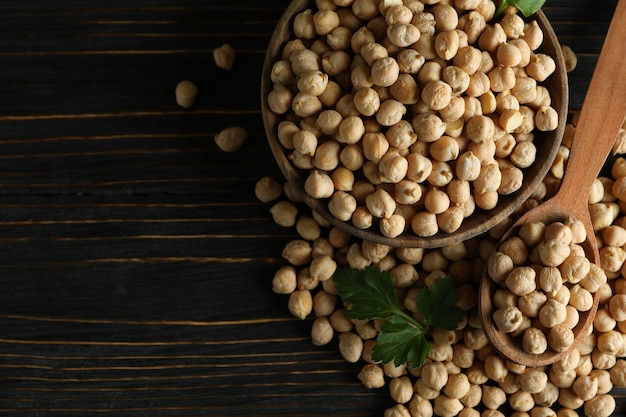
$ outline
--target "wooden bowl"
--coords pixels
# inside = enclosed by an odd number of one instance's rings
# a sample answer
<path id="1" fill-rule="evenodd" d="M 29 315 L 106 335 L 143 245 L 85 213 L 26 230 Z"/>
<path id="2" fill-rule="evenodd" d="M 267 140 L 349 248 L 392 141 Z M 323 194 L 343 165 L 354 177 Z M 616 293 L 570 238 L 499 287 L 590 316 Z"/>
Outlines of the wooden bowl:
<path id="1" fill-rule="evenodd" d="M 268 95 L 273 89 L 270 73 L 275 62 L 280 59 L 282 50 L 285 44 L 294 38 L 292 27 L 294 17 L 303 10 L 310 8 L 315 9 L 315 3 L 311 0 L 293 0 L 287 8 L 277 24 L 272 36 L 267 50 L 263 67 L 261 83 L 261 94 L 262 114 L 266 135 L 274 157 L 286 179 L 291 185 L 295 194 L 320 215 L 332 224 L 359 238 L 396 247 L 416 247 L 429 248 L 440 247 L 467 240 L 489 230 L 508 217 L 528 199 L 547 174 L 555 158 L 563 136 L 568 113 L 568 82 L 563 56 L 558 39 L 545 15 L 540 11 L 533 16 L 543 31 L 544 41 L 537 51 L 551 56 L 556 62 L 557 69 L 543 84 L 550 93 L 553 107 L 559 115 L 559 123 L 556 130 L 548 132 L 535 131 L 534 142 L 537 148 L 536 160 L 532 166 L 524 170 L 523 184 L 519 190 L 509 195 L 504 196 L 500 195 L 498 204 L 494 209 L 486 211 L 478 208 L 469 217 L 465 218 L 459 229 L 451 234 L 441 231 L 430 237 L 420 237 L 414 234 L 409 227 L 403 234 L 394 238 L 383 236 L 376 222 L 369 229 L 360 229 L 348 222 L 337 219 L 329 211 L 327 205 L 329 199 L 316 199 L 309 196 L 304 190 L 304 182 L 308 173 L 294 166 L 288 158 L 287 150 L 280 143 L 277 136 L 277 126 L 285 117 L 273 113 L 268 106 Z"/>

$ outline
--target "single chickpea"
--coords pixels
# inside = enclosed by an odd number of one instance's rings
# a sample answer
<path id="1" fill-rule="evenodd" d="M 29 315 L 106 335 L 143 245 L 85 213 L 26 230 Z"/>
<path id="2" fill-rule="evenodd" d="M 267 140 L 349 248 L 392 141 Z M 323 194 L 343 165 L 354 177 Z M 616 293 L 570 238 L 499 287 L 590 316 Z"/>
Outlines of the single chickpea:
<path id="1" fill-rule="evenodd" d="M 504 281 L 505 285 L 510 291 L 519 296 L 530 294 L 531 292 L 535 291 L 536 287 L 535 281 L 536 273 L 532 267 L 524 266 L 520 266 L 515 268 L 509 273 Z"/>
<path id="2" fill-rule="evenodd" d="M 376 120 L 380 125 L 385 126 L 392 126 L 400 121 L 407 111 L 406 107 L 398 101 L 393 99 L 388 99 L 381 103 L 380 107 L 376 113 Z"/>
<path id="3" fill-rule="evenodd" d="M 387 130 L 384 134 L 390 145 L 396 148 L 400 151 L 407 149 L 417 140 L 417 135 L 416 135 L 412 126 L 408 121 L 404 120 L 400 120 L 399 122 L 391 126 Z"/>
<path id="4" fill-rule="evenodd" d="M 556 64 L 553 58 L 545 54 L 537 53 L 531 55 L 530 62 L 526 67 L 526 71 L 529 76 L 540 82 L 544 81 L 554 72 L 556 68 Z"/>
<path id="5" fill-rule="evenodd" d="M 408 105 L 414 104 L 418 102 L 420 97 L 420 93 L 419 88 L 415 79 L 412 75 L 403 73 L 398 76 L 397 81 L 393 85 L 389 87 L 389 92 L 391 97 L 403 104 Z"/>
<path id="6" fill-rule="evenodd" d="M 247 139 L 248 135 L 247 130 L 242 127 L 234 126 L 236 127 L 229 127 L 222 130 L 214 137 L 216 145 L 223 151 L 228 152 L 234 152 L 238 150 L 243 146 Z"/>
<path id="7" fill-rule="evenodd" d="M 402 49 L 398 54 L 396 58 L 399 68 L 400 72 L 413 75 L 417 74 L 424 64 L 426 59 L 417 51 L 413 49 Z"/>
<path id="8" fill-rule="evenodd" d="M 231 45 L 227 44 L 224 44 L 217 48 L 213 50 L 213 58 L 217 66 L 222 69 L 229 70 L 233 68 L 235 62 L 236 56 L 235 52 Z"/>
<path id="9" fill-rule="evenodd" d="M 272 216 L 275 223 L 283 227 L 290 227 L 296 224 L 297 211 L 297 207 L 292 203 L 288 201 L 279 201 L 270 208 L 270 212 Z"/>
<path id="10" fill-rule="evenodd" d="M 288 304 L 288 308 L 292 315 L 297 318 L 303 320 L 312 312 L 313 304 L 312 297 L 310 291 L 305 289 L 306 290 L 296 290 L 292 292 L 289 298 Z"/>
<path id="11" fill-rule="evenodd" d="M 402 23 L 397 23 L 387 27 L 387 39 L 394 45 L 398 47 L 408 47 L 412 45 L 419 40 L 421 34 L 418 28 L 410 23 L 406 24 Z"/>
<path id="12" fill-rule="evenodd" d="M 328 172 L 337 168 L 339 164 L 340 152 L 341 147 L 339 143 L 331 139 L 320 144 L 315 151 L 313 162 L 313 164 L 317 169 Z"/>
<path id="13" fill-rule="evenodd" d="M 487 74 L 481 71 L 477 71 L 470 75 L 469 76 L 469 82 L 465 91 L 465 94 L 470 97 L 479 97 L 489 92 L 490 90 L 490 83 L 491 83 Z"/>
<path id="14" fill-rule="evenodd" d="M 404 179 L 394 185 L 394 197 L 397 202 L 401 204 L 410 204 L 408 205 L 416 204 L 422 199 L 423 193 L 422 187 L 416 182 L 408 179 Z"/>
<path id="15" fill-rule="evenodd" d="M 439 32 L 435 37 L 434 47 L 437 55 L 440 58 L 447 61 L 455 57 L 458 51 L 460 43 L 459 33 L 456 30 L 453 29 L 445 31 Z"/>
<path id="16" fill-rule="evenodd" d="M 438 227 L 436 214 L 426 211 L 418 212 L 413 218 L 411 222 L 411 228 L 414 233 L 418 236 L 423 237 L 427 237 L 435 235 L 438 231 Z"/>
<path id="17" fill-rule="evenodd" d="M 489 78 L 491 90 L 495 92 L 500 92 L 510 90 L 514 87 L 516 82 L 516 78 L 515 73 L 512 68 L 508 67 L 501 66 L 497 66 L 487 73 Z"/>
<path id="18" fill-rule="evenodd" d="M 319 95 L 318 98 L 323 105 L 327 107 L 335 106 L 341 97 L 342 92 L 342 88 L 337 82 L 333 80 L 329 80 L 327 87 L 322 94 Z"/>
<path id="19" fill-rule="evenodd" d="M 510 333 L 518 329 L 522 322 L 522 312 L 516 307 L 507 307 L 500 309 L 496 310 L 493 315 L 493 319 L 499 331 L 506 333 Z"/>
<path id="20" fill-rule="evenodd" d="M 562 324 L 558 324 L 551 328 L 548 334 L 548 344 L 551 348 L 557 352 L 561 352 L 565 351 L 570 348 L 574 341 L 574 336 L 573 331 L 566 326 Z"/>
<path id="21" fill-rule="evenodd" d="M 537 129 L 541 131 L 552 131 L 556 129 L 558 125 L 558 114 L 555 109 L 549 106 L 542 106 L 536 111 L 534 119 L 534 123 Z"/>
<path id="22" fill-rule="evenodd" d="M 502 173 L 499 168 L 497 164 L 488 164 L 481 167 L 481 170 L 478 177 L 473 181 L 474 191 L 480 195 L 485 193 L 497 191 L 500 186 L 502 178 Z"/>
<path id="23" fill-rule="evenodd" d="M 339 26 L 332 30 L 326 37 L 326 41 L 329 47 L 334 50 L 346 50 L 350 47 L 350 43 L 352 34 L 350 30 L 346 27 Z"/>
<path id="24" fill-rule="evenodd" d="M 572 48 L 566 45 L 561 45 L 561 49 L 563 54 L 565 64 L 565 68 L 567 72 L 571 72 L 572 71 L 576 68 L 577 64 L 577 57 L 575 53 L 572 49 Z"/>
<path id="25" fill-rule="evenodd" d="M 499 23 L 497 23 L 491 26 L 488 24 L 478 38 L 477 42 L 480 49 L 487 52 L 495 53 L 497 49 L 500 44 L 506 42 L 507 38 L 505 31 Z"/>
<path id="26" fill-rule="evenodd" d="M 178 105 L 184 108 L 188 108 L 192 107 L 195 102 L 198 93 L 198 89 L 195 84 L 188 80 L 183 80 L 176 85 L 175 91 L 175 95 L 176 101 Z"/>
<path id="27" fill-rule="evenodd" d="M 322 171 L 317 170 L 313 170 L 308 176 L 305 181 L 304 188 L 308 195 L 314 198 L 328 198 L 333 194 L 334 190 L 334 185 L 332 180 L 330 176 Z"/>
<path id="28" fill-rule="evenodd" d="M 539 354 L 544 353 L 547 349 L 548 342 L 546 337 L 544 333 L 540 330 L 536 328 L 530 327 L 524 331 L 522 341 L 522 347 L 525 352 L 533 354 Z"/>
<path id="29" fill-rule="evenodd" d="M 350 220 L 357 206 L 356 200 L 353 196 L 348 193 L 344 191 L 335 191 L 332 195 L 328 203 L 328 208 L 331 214 L 335 217 L 340 220 L 346 221 Z"/>
<path id="30" fill-rule="evenodd" d="M 502 405 L 506 402 L 506 394 L 503 389 L 497 386 L 483 385 L 482 388 L 482 402 L 484 406 L 491 410 L 496 410 Z"/>
<path id="31" fill-rule="evenodd" d="M 614 397 L 608 394 L 600 394 L 589 400 L 584 403 L 584 412 L 586 416 L 591 417 L 609 417 L 615 411 L 616 405 Z"/>
<path id="32" fill-rule="evenodd" d="M 467 134 L 472 141 L 476 143 L 493 140 L 495 130 L 495 126 L 493 120 L 486 116 L 481 115 L 477 115 L 470 118 L 465 125 Z"/>
<path id="33" fill-rule="evenodd" d="M 540 323 L 544 326 L 548 328 L 552 328 L 564 322 L 566 318 L 567 314 L 566 305 L 563 304 L 554 299 L 548 299 L 545 304 L 541 308 L 538 315 Z"/>
<path id="34" fill-rule="evenodd" d="M 399 66 L 396 60 L 391 57 L 385 57 L 380 59 L 379 59 L 372 65 L 371 72 L 372 81 L 376 86 L 388 87 L 392 85 L 397 81 L 399 73 Z"/>
<path id="35" fill-rule="evenodd" d="M 366 229 L 372 226 L 373 222 L 373 216 L 365 206 L 358 206 L 355 210 L 352 216 L 351 220 L 354 226 L 360 229 Z"/>
<path id="36" fill-rule="evenodd" d="M 441 64 L 435 61 L 428 61 L 423 64 L 421 68 L 417 74 L 417 79 L 420 85 L 425 85 L 431 82 L 441 80 L 442 76 L 443 68 Z"/>
<path id="37" fill-rule="evenodd" d="M 419 114 L 414 117 L 411 123 L 419 141 L 430 143 L 440 138 L 445 133 L 446 125 L 441 119 L 441 118 L 434 114 L 427 114 Z"/>
<path id="38" fill-rule="evenodd" d="M 357 376 L 357 377 L 366 388 L 382 388 L 385 384 L 384 372 L 381 366 L 376 364 L 365 364 Z"/>

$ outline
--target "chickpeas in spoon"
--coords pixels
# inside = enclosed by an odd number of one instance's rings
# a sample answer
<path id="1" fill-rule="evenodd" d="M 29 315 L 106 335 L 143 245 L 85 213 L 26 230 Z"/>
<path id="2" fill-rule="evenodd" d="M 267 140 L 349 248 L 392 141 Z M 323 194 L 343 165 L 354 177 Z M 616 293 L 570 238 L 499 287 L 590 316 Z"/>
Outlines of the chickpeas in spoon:
<path id="1" fill-rule="evenodd" d="M 579 343 L 587 334 L 592 325 L 599 299 L 598 291 L 591 291 L 602 279 L 603 271 L 597 266 L 600 262 L 598 248 L 588 208 L 589 192 L 602 167 L 626 116 L 626 80 L 621 74 L 626 66 L 626 55 L 618 52 L 626 42 L 626 0 L 621 0 L 618 4 L 582 107 L 574 135 L 567 167 L 560 189 L 554 197 L 526 213 L 507 231 L 488 262 L 489 266 L 483 274 L 479 296 L 479 307 L 485 333 L 496 350 L 508 359 L 525 366 L 541 366 L 556 362 Z M 523 309 L 530 311 L 532 302 L 543 305 L 534 320 L 525 320 L 523 314 L 517 314 Z M 505 249 L 513 241 L 531 246 L 526 257 L 520 256 L 521 246 L 517 250 Z M 568 305 L 577 308 L 578 322 L 566 324 Z M 506 289 L 518 303 L 502 300 L 497 288 Z M 587 288 L 580 283 L 587 277 L 591 278 Z M 517 263 L 506 252 L 519 256 Z M 527 298 L 532 294 L 539 299 L 533 301 Z M 526 305 L 520 308 L 521 299 Z"/>

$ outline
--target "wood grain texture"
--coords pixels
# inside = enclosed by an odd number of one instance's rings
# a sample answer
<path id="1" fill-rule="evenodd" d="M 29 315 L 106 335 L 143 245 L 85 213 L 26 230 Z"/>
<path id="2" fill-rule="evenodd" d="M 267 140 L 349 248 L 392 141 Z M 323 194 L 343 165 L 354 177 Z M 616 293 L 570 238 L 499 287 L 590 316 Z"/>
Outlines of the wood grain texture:
<path id="1" fill-rule="evenodd" d="M 264 137 L 259 104 L 260 69 L 271 32 L 288 1 L 122 0 L 2 0 L 0 8 L 0 248 L 0 415 L 35 416 L 121 415 L 126 416 L 379 416 L 391 403 L 386 389 L 366 391 L 355 376 L 361 366 L 344 362 L 334 344 L 319 348 L 309 343 L 310 322 L 290 318 L 286 298 L 271 292 L 271 276 L 284 262 L 280 255 L 284 244 L 297 235 L 272 223 L 267 206 L 254 198 L 253 185 L 264 175 L 280 176 Z M 579 67 L 570 75 L 572 108 L 579 108 L 613 10 L 590 0 L 551 0 L 544 9 L 562 40 L 579 54 Z M 219 151 L 211 139 L 222 127 L 245 124 L 251 136 L 241 151 L 230 155 Z M 196 106 L 184 111 L 174 103 L 174 85 L 184 78 L 196 82 L 200 91 Z M 231 43 L 238 53 L 235 69 L 227 73 L 214 65 L 210 52 L 223 43 Z M 619 397 L 620 412 L 626 413 L 626 399 Z"/>

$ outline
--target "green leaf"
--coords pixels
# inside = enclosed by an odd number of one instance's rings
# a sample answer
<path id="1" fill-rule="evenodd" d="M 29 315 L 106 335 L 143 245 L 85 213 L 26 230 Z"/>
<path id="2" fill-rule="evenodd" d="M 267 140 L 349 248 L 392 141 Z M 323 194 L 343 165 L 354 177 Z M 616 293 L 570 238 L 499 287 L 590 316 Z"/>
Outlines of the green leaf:
<path id="1" fill-rule="evenodd" d="M 546 0 L 503 0 L 500 5 L 495 15 L 495 19 L 501 16 L 501 15 L 508 6 L 515 6 L 525 17 L 529 17 L 539 10 L 544 5 Z"/>
<path id="2" fill-rule="evenodd" d="M 462 309 L 455 305 L 458 297 L 453 280 L 451 276 L 447 276 L 434 282 L 430 288 L 426 287 L 419 291 L 416 297 L 416 304 L 426 323 L 427 328 L 433 326 L 448 330 L 452 330 L 456 328 L 458 323 L 462 320 L 464 313 Z"/>
<path id="3" fill-rule="evenodd" d="M 422 365 L 430 349 L 430 345 L 426 339 L 426 332 L 411 325 L 401 318 L 395 315 L 391 319 L 384 323 L 378 336 L 377 343 L 374 347 L 372 353 L 372 359 L 384 363 L 393 362 L 395 366 L 399 366 L 407 362 L 413 367 L 417 368 Z"/>
<path id="4" fill-rule="evenodd" d="M 373 266 L 368 266 L 364 270 L 360 270 L 347 268 L 336 271 L 333 277 L 335 286 L 343 300 L 352 305 L 345 313 L 346 317 L 362 320 L 369 320 L 377 318 L 384 319 L 396 314 L 401 314 L 402 312 L 398 304 L 395 288 L 390 274 Z"/>

